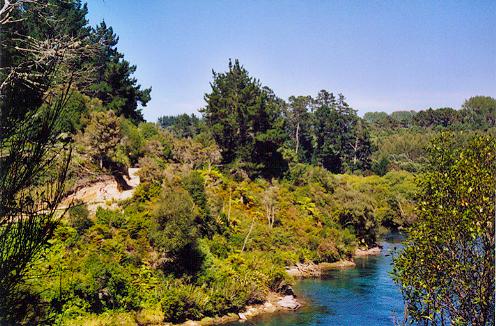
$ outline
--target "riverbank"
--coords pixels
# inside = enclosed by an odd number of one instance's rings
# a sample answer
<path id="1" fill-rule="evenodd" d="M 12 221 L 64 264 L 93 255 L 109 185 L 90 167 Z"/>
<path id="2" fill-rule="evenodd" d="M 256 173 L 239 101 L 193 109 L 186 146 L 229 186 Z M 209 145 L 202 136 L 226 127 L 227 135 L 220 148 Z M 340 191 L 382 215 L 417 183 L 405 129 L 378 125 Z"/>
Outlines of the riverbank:
<path id="1" fill-rule="evenodd" d="M 237 322 L 242 322 L 264 314 L 269 314 L 284 311 L 293 311 L 299 309 L 305 302 L 300 298 L 297 299 L 291 289 L 285 294 L 270 292 L 265 302 L 261 304 L 250 305 L 246 306 L 243 310 L 238 313 L 231 313 L 222 317 L 212 318 L 208 317 L 198 321 L 187 321 L 179 325 L 188 326 L 199 326 L 216 325 Z M 342 260 L 332 263 L 299 263 L 294 266 L 286 267 L 287 274 L 296 278 L 316 278 L 320 277 L 327 272 L 331 270 L 342 269 L 350 269 L 356 267 L 354 260 Z M 378 256 L 381 252 L 381 247 L 378 246 L 366 249 L 362 249 L 358 248 L 352 257 Z M 169 326 L 174 324 L 165 324 Z"/>
<path id="2" fill-rule="evenodd" d="M 336 262 L 330 263 L 322 263 L 318 264 L 312 263 L 299 263 L 294 266 L 288 267 L 286 269 L 287 274 L 293 277 L 300 278 L 321 277 L 324 272 L 333 269 L 352 268 L 357 265 L 351 260 L 341 260 Z"/>
<path id="3" fill-rule="evenodd" d="M 298 278 L 303 278 L 320 277 L 328 271 L 335 269 L 341 269 L 354 268 L 356 265 L 352 258 L 351 260 L 341 260 L 336 262 L 330 263 L 322 263 L 316 264 L 312 262 L 308 263 L 298 263 L 294 266 L 286 267 L 286 271 L 290 276 Z M 359 248 L 356 249 L 353 255 L 355 257 L 377 256 L 381 254 L 381 246 L 375 246 L 375 247 L 363 249 Z"/>
<path id="4" fill-rule="evenodd" d="M 304 298 L 308 303 L 295 312 L 264 315 L 260 315 L 252 320 L 250 324 L 260 326 L 291 326 L 298 325 L 302 326 L 321 325 L 392 325 L 403 317 L 404 307 L 400 289 L 393 281 L 390 275 L 392 258 L 391 251 L 400 246 L 399 239 L 393 238 L 381 240 L 382 250 L 381 255 L 370 255 L 366 257 L 358 257 L 354 260 L 356 264 L 355 268 L 336 269 L 330 270 L 321 277 L 299 278 L 293 287 L 299 298 Z"/>
<path id="5" fill-rule="evenodd" d="M 358 248 L 355 250 L 354 257 L 376 256 L 380 255 L 382 247 L 378 246 L 376 246 L 371 248 L 365 249 Z"/>
<path id="6" fill-rule="evenodd" d="M 213 318 L 207 317 L 199 321 L 194 321 L 190 320 L 178 325 L 186 326 L 205 326 L 225 324 L 239 321 L 242 322 L 262 314 L 269 314 L 284 311 L 293 311 L 299 309 L 302 305 L 302 300 L 296 300 L 295 295 L 285 295 L 273 292 L 270 292 L 267 297 L 265 302 L 261 304 L 248 305 L 240 313 L 233 313 L 220 317 Z M 165 325 L 177 325 L 177 324 L 166 323 Z"/>

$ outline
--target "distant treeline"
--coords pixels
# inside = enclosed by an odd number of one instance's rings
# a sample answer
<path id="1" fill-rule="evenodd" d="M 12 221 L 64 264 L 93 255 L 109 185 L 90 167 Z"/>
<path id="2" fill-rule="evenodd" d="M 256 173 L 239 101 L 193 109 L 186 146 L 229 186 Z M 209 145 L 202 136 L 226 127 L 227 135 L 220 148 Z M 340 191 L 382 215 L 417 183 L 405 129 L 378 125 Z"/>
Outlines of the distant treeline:
<path id="1" fill-rule="evenodd" d="M 475 96 L 465 101 L 460 110 L 456 110 L 452 108 L 442 108 L 434 109 L 430 108 L 426 110 L 416 111 L 396 111 L 389 114 L 385 112 L 368 112 L 364 114 L 364 119 L 375 128 L 384 129 L 388 129 L 411 128 L 415 127 L 424 128 L 446 128 L 462 130 L 463 129 L 486 129 L 495 127 L 496 123 L 496 99 L 488 96 Z"/>

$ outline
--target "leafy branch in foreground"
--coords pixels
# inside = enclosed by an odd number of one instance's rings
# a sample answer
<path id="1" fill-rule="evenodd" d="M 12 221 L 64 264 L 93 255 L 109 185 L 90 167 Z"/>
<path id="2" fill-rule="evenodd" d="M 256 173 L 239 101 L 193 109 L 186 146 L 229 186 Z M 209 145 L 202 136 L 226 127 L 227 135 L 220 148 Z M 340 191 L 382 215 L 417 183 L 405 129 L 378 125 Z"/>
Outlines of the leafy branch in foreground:
<path id="1" fill-rule="evenodd" d="M 2 12 L 0 31 L 2 60 L 0 67 L 0 91 L 2 95 L 0 106 L 0 323 L 18 321 L 26 316 L 26 307 L 34 302 L 25 298 L 26 292 L 20 289 L 30 263 L 43 251 L 56 228 L 59 214 L 56 209 L 62 198 L 68 165 L 71 155 L 67 140 L 60 131 L 60 117 L 71 95 L 72 80 L 79 77 L 74 72 L 79 59 L 87 55 L 90 48 L 85 46 L 83 40 L 67 35 L 56 35 L 48 39 L 39 38 L 35 35 L 22 34 L 33 21 L 46 19 L 42 12 L 47 11 L 50 5 L 47 1 L 4 1 L 1 7 L 6 10 Z"/>
<path id="2" fill-rule="evenodd" d="M 418 200 L 418 222 L 411 228 L 403 251 L 395 258 L 393 272 L 396 282 L 401 285 L 408 315 L 406 321 L 419 322 L 425 325 L 465 324 L 476 325 L 493 325 L 495 321 L 495 286 L 494 282 L 495 268 L 495 234 L 496 144 L 496 139 L 489 135 L 472 136 L 461 144 L 456 142 L 452 134 L 443 134 L 433 142 L 429 150 L 429 169 L 420 180 L 420 194 Z"/>

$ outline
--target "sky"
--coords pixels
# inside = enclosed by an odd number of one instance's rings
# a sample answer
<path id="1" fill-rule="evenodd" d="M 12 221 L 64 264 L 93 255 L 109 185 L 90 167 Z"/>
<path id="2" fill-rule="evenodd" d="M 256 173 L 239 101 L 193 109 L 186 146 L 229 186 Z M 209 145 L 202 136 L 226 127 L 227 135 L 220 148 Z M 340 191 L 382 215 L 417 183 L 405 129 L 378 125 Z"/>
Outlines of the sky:
<path id="1" fill-rule="evenodd" d="M 209 92 L 213 71 L 226 72 L 229 58 L 238 59 L 251 75 L 273 90 L 280 97 L 286 99 L 292 95 L 315 95 L 322 89 L 344 94 L 349 104 L 361 114 L 370 111 L 420 110 L 428 108 L 448 107 L 459 108 L 465 99 L 475 95 L 496 96 L 496 1 L 390 1 L 345 1 L 233 0 L 229 1 L 107 0 L 88 0 L 90 24 L 94 26 L 104 19 L 119 37 L 118 50 L 124 53 L 126 59 L 137 66 L 136 76 L 143 87 L 152 86 L 152 99 L 142 111 L 146 120 L 155 122 L 159 116 L 195 112 L 205 105 L 204 94 Z"/>

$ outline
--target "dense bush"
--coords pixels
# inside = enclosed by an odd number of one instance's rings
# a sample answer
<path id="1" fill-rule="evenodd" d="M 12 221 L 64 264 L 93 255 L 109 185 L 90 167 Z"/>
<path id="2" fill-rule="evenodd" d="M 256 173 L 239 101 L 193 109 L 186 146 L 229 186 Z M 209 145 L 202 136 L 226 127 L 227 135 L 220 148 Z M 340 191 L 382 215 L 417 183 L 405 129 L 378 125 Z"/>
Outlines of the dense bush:
<path id="1" fill-rule="evenodd" d="M 414 219 L 412 197 L 414 190 L 411 173 L 401 171 L 388 173 L 384 176 L 334 175 L 321 167 L 292 163 L 285 178 L 278 180 L 263 179 L 236 181 L 236 176 L 228 176 L 208 164 L 204 169 L 192 170 L 190 163 L 181 164 L 159 151 L 148 151 L 140 160 L 142 182 L 135 190 L 134 197 L 122 203 L 118 210 L 98 209 L 93 217 L 82 205 L 72 208 L 65 223 L 57 230 L 52 249 L 46 259 L 32 268 L 35 273 L 53 275 L 48 281 L 32 279 L 29 290 L 44 289 L 41 301 L 46 302 L 56 319 L 65 322 L 103 322 L 112 316 L 139 320 L 144 323 L 148 320 L 182 321 L 217 316 L 237 311 L 248 304 L 262 302 L 269 291 L 277 291 L 282 283 L 290 283 L 283 267 L 300 262 L 330 262 L 350 258 L 357 246 L 372 245 L 383 227 L 394 228 L 408 225 Z M 153 126 L 147 125 L 145 141 L 155 140 L 163 144 Z M 120 315 L 124 310 L 130 314 Z"/>

